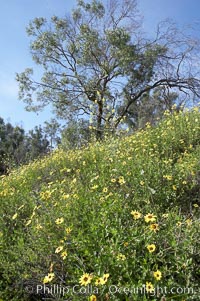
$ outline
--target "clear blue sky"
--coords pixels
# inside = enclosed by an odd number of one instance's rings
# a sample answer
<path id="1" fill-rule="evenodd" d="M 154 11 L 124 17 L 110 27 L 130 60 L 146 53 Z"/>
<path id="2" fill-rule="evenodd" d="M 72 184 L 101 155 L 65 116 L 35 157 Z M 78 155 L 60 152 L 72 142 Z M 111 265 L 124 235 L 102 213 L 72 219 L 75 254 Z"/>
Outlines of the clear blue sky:
<path id="1" fill-rule="evenodd" d="M 52 116 L 48 109 L 38 115 L 25 111 L 23 102 L 18 100 L 18 87 L 15 78 L 16 72 L 21 72 L 28 67 L 34 67 L 29 50 L 29 38 L 27 37 L 25 29 L 31 19 L 42 16 L 47 18 L 53 15 L 63 16 L 66 12 L 70 12 L 73 7 L 75 7 L 76 0 L 1 0 L 0 19 L 0 36 L 1 40 L 0 55 L 0 115 L 5 121 L 9 121 L 13 124 L 18 124 L 23 126 L 27 130 L 31 129 L 36 125 L 42 124 L 45 120 L 49 120 Z M 181 25 L 195 22 L 197 30 L 197 34 L 200 39 L 200 0 L 138 0 L 138 7 L 141 13 L 144 17 L 144 23 L 143 27 L 146 32 L 150 31 L 154 31 L 156 24 L 160 21 L 169 17 L 173 19 Z"/>

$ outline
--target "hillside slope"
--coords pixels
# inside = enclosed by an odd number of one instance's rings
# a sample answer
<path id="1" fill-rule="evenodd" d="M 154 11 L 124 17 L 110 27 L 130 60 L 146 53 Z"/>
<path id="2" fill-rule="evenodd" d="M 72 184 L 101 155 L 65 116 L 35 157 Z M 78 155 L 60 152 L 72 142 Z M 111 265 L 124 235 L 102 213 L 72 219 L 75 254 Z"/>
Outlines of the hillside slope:
<path id="1" fill-rule="evenodd" d="M 0 190 L 0 296 L 3 301 L 42 300 L 47 297 L 51 300 L 131 300 L 200 300 L 198 286 L 200 279 L 199 228 L 200 206 L 199 175 L 200 151 L 200 114 L 197 107 L 190 112 L 170 115 L 155 128 L 149 126 L 133 135 L 118 139 L 111 139 L 103 143 L 96 143 L 80 150 L 70 151 L 57 150 L 49 156 L 14 171 L 8 176 L 1 177 Z"/>

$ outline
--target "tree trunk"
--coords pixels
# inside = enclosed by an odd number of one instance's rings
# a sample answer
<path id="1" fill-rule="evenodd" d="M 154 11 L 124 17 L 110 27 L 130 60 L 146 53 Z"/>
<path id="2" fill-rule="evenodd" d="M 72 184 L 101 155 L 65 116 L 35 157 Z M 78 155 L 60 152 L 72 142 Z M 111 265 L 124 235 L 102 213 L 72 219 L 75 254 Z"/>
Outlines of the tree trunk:
<path id="1" fill-rule="evenodd" d="M 98 108 L 97 123 L 96 136 L 97 140 L 102 140 L 103 135 L 102 128 L 102 123 L 103 109 L 103 105 L 101 100 L 99 103 L 98 101 Z"/>

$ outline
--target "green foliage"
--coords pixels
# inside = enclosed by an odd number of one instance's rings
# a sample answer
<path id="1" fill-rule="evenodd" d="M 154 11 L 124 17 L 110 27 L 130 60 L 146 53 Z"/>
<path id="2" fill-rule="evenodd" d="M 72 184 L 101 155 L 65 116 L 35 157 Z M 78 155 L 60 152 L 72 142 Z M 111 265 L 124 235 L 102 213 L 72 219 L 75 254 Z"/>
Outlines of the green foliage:
<path id="1" fill-rule="evenodd" d="M 72 120 L 74 121 L 69 122 L 67 126 L 62 132 L 62 139 L 61 137 L 62 148 L 67 150 L 70 149 L 74 149 L 79 148 L 83 146 L 88 144 L 91 140 L 92 136 L 92 134 L 89 128 L 89 124 L 87 121 L 83 120 L 77 120 L 79 121 Z"/>
<path id="2" fill-rule="evenodd" d="M 178 300 L 200 300 L 198 289 L 200 273 L 199 268 L 199 231 L 200 205 L 199 194 L 200 116 L 198 107 L 191 111 L 179 113 L 175 110 L 173 114 L 165 111 L 165 119 L 155 128 L 147 124 L 145 129 L 119 139 L 109 137 L 104 143 L 97 142 L 78 150 L 67 150 L 58 149 L 46 157 L 14 171 L 8 176 L 1 177 L 0 194 L 0 297 L 4 300 L 18 301 L 41 300 L 45 297 L 55 300 L 109 300 L 113 301 Z M 43 287 L 46 282 L 46 288 L 65 287 L 65 297 L 61 290 L 48 291 L 44 297 L 44 290 L 37 291 L 37 285 Z"/>
<path id="3" fill-rule="evenodd" d="M 34 62 L 42 68 L 42 78 L 34 78 L 33 69 L 29 68 L 16 76 L 19 86 L 19 98 L 27 104 L 26 109 L 32 111 L 38 111 L 51 104 L 53 111 L 59 118 L 69 121 L 82 116 L 87 120 L 90 114 L 93 113 L 96 135 L 98 139 L 102 138 L 104 129 L 109 127 L 112 131 L 124 122 L 124 116 L 131 114 L 136 103 L 142 101 L 148 93 L 152 94 L 155 89 L 159 88 L 163 90 L 169 89 L 171 93 L 185 94 L 188 101 L 192 99 L 191 95 L 199 97 L 199 71 L 195 70 L 192 60 L 193 54 L 197 58 L 198 43 L 191 40 L 185 31 L 181 33 L 170 23 L 159 25 L 155 39 L 149 39 L 141 33 L 141 24 L 139 19 L 135 0 L 110 1 L 107 6 L 101 1 L 93 0 L 89 3 L 82 1 L 77 1 L 77 6 L 70 15 L 62 18 L 54 16 L 49 20 L 42 18 L 36 18 L 30 22 L 27 32 L 31 39 L 30 51 Z M 146 99 L 148 104 L 146 114 L 150 114 L 148 110 L 153 98 Z M 160 99 L 162 105 L 164 100 Z"/>
<path id="4" fill-rule="evenodd" d="M 18 164 L 18 165 L 23 162 L 24 155 L 25 155 L 23 146 L 24 144 L 25 137 L 25 133 L 23 129 L 18 126 L 13 126 L 9 123 L 5 123 L 3 119 L 1 117 L 0 119 L 0 174 L 6 173 L 14 164 Z"/>
<path id="5" fill-rule="evenodd" d="M 26 157 L 27 157 L 27 161 L 33 160 L 43 155 L 48 153 L 49 149 L 49 142 L 41 126 L 36 126 L 33 130 L 29 131 L 29 135 L 27 138 L 27 142 L 26 146 L 27 150 Z"/>
<path id="6" fill-rule="evenodd" d="M 53 142 L 57 141 L 56 137 L 56 132 L 58 128 L 58 124 L 54 121 L 51 121 L 51 123 L 46 122 L 46 126 L 42 130 L 41 126 L 35 128 L 27 133 L 25 133 L 24 129 L 18 126 L 14 126 L 9 123 L 5 123 L 1 117 L 0 119 L 0 174 L 4 174 L 8 173 L 13 168 L 21 165 L 37 158 L 49 152 L 49 143 L 53 148 Z M 50 139 L 47 139 L 47 134 Z"/>
<path id="7" fill-rule="evenodd" d="M 59 135 L 61 131 L 60 125 L 56 119 L 52 119 L 49 121 L 47 121 L 44 123 L 45 125 L 43 130 L 47 137 L 50 142 L 50 148 L 52 149 L 56 146 L 61 142 Z"/>
<path id="8" fill-rule="evenodd" d="M 151 94 L 149 90 L 146 94 L 145 94 L 139 99 L 131 105 L 126 113 L 125 117 L 126 117 L 125 121 L 131 130 L 139 129 L 143 128 L 148 121 L 152 125 L 156 124 L 162 119 L 163 115 L 166 110 L 173 111 L 173 106 L 175 105 L 177 111 L 184 109 L 184 102 L 178 98 L 178 93 L 166 91 L 161 88 L 157 88 Z M 118 108 L 118 110 L 122 110 L 123 106 Z"/>

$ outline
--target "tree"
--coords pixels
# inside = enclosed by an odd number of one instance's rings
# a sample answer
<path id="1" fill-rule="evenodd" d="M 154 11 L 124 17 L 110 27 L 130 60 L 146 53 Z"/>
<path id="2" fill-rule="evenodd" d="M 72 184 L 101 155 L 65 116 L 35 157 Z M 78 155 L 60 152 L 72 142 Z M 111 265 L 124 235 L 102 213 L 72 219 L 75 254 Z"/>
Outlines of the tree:
<path id="1" fill-rule="evenodd" d="M 26 157 L 28 161 L 35 159 L 39 157 L 48 153 L 49 151 L 49 142 L 44 131 L 41 126 L 37 126 L 32 130 L 30 130 L 28 136 L 27 135 L 26 146 L 27 150 Z"/>
<path id="2" fill-rule="evenodd" d="M 93 0 L 89 3 L 78 0 L 77 7 L 70 16 L 62 18 L 53 16 L 49 22 L 44 18 L 36 18 L 28 25 L 27 32 L 32 39 L 30 48 L 33 60 L 44 69 L 41 79 L 34 79 L 33 69 L 28 68 L 22 74 L 17 74 L 16 78 L 19 83 L 19 98 L 25 102 L 27 110 L 33 110 L 38 111 L 51 103 L 57 116 L 68 120 L 81 117 L 87 119 L 92 114 L 97 137 L 100 138 L 105 128 L 117 128 L 129 111 L 131 106 L 142 99 L 147 94 L 151 95 L 156 88 L 169 89 L 171 93 L 177 93 L 185 95 L 189 99 L 200 96 L 199 73 L 196 62 L 199 55 L 199 43 L 183 32 L 179 31 L 173 23 L 165 22 L 158 25 L 155 39 L 148 39 L 141 32 L 141 24 L 137 10 L 136 0 L 109 1 L 105 7 L 99 0 Z"/>
<path id="3" fill-rule="evenodd" d="M 184 106 L 184 99 L 179 99 L 178 93 L 170 92 L 164 88 L 160 87 L 154 89 L 152 93 L 148 92 L 143 94 L 137 101 L 133 102 L 127 111 L 125 115 L 126 118 L 125 121 L 128 125 L 130 127 L 135 130 L 139 129 L 144 127 L 146 123 L 155 124 L 161 119 L 165 111 L 167 110 L 172 112 L 175 108 L 175 105 L 177 111 L 181 110 Z M 125 102 L 122 107 L 119 107 L 119 111 L 124 109 L 128 102 Z"/>
<path id="4" fill-rule="evenodd" d="M 79 148 L 87 144 L 91 140 L 91 136 L 92 132 L 89 129 L 89 123 L 88 121 L 83 119 L 78 119 L 80 120 L 71 120 L 62 132 L 62 137 L 61 141 L 63 148 L 72 149 Z"/>
<path id="5" fill-rule="evenodd" d="M 49 145 L 50 143 L 47 137 L 45 132 L 40 125 L 38 128 L 37 126 L 32 130 L 27 133 L 25 133 L 24 129 L 19 126 L 14 126 L 10 123 L 5 123 L 3 119 L 0 116 L 0 175 L 8 173 L 13 167 L 16 167 L 26 163 L 48 153 L 50 150 Z"/>
<path id="6" fill-rule="evenodd" d="M 44 125 L 43 130 L 46 135 L 49 142 L 49 146 L 51 150 L 56 146 L 61 143 L 61 139 L 59 135 L 61 131 L 60 125 L 57 121 L 57 120 L 53 118 L 49 121 L 45 121 L 45 127 Z"/>
<path id="7" fill-rule="evenodd" d="M 4 174 L 8 172 L 9 169 L 13 167 L 13 165 L 18 165 L 24 162 L 25 152 L 26 152 L 24 147 L 25 135 L 25 130 L 18 126 L 13 127 L 11 123 L 5 123 L 3 119 L 4 118 L 0 118 L 0 174 Z"/>

